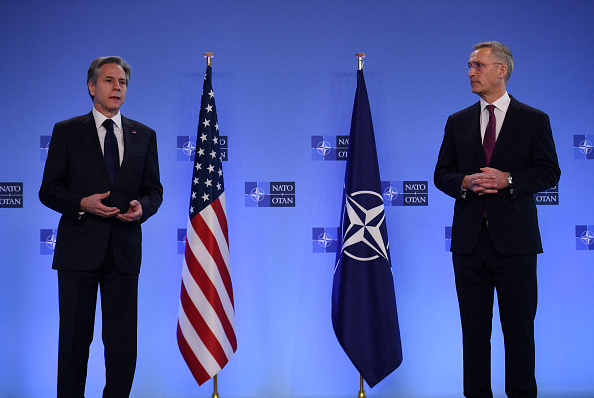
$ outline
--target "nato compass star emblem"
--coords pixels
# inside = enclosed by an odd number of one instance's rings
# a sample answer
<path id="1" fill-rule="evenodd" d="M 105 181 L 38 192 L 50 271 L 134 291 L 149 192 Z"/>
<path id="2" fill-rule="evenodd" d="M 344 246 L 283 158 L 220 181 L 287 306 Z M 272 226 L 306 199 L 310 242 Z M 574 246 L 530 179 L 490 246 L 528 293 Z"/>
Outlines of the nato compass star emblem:
<path id="1" fill-rule="evenodd" d="M 253 201 L 255 202 L 259 202 L 263 200 L 266 194 L 265 193 L 260 187 L 256 187 L 250 192 L 250 196 Z"/>
<path id="2" fill-rule="evenodd" d="M 318 236 L 318 238 L 317 241 L 321 247 L 325 248 L 329 247 L 332 243 L 333 240 L 331 235 L 326 232 L 325 232 Z"/>
<path id="3" fill-rule="evenodd" d="M 385 230 L 385 217 L 383 199 L 381 194 L 371 191 L 358 191 L 346 196 L 343 223 L 343 240 L 342 249 L 343 253 L 357 261 L 372 261 L 380 257 L 388 261 L 388 253 L 389 245 L 386 238 L 383 234 Z"/>
<path id="4" fill-rule="evenodd" d="M 46 238 L 45 243 L 48 249 L 49 249 L 52 251 L 56 250 L 55 249 L 56 243 L 56 237 L 53 233 Z"/>
<path id="5" fill-rule="evenodd" d="M 594 242 L 594 233 L 588 229 L 581 234 L 580 239 L 584 245 L 589 246 Z"/>
<path id="6" fill-rule="evenodd" d="M 192 141 L 190 140 L 183 144 L 182 150 L 184 154 L 185 155 L 189 157 L 195 154 L 196 150 L 196 147 Z"/>
<path id="7" fill-rule="evenodd" d="M 317 145 L 317 150 L 320 155 L 324 156 L 328 155 L 332 148 L 330 144 L 327 141 L 323 140 Z"/>
<path id="8" fill-rule="evenodd" d="M 384 190 L 383 194 L 387 201 L 391 203 L 393 201 L 398 197 L 399 193 L 397 189 L 394 186 L 390 185 L 389 186 L 389 187 Z"/>
<path id="9" fill-rule="evenodd" d="M 583 155 L 587 155 L 591 153 L 594 146 L 589 140 L 585 139 L 579 144 L 578 148 Z"/>

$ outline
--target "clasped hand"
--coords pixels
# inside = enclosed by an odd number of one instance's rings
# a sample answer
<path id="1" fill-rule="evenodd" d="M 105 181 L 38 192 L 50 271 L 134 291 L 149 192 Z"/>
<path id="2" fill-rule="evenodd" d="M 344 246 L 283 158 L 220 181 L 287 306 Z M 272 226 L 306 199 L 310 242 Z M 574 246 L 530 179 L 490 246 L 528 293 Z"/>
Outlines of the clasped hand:
<path id="1" fill-rule="evenodd" d="M 507 188 L 508 184 L 507 179 L 508 173 L 490 167 L 480 168 L 481 172 L 465 176 L 462 183 L 462 188 L 471 191 L 480 195 L 497 193 L 501 189 Z"/>
<path id="2" fill-rule="evenodd" d="M 81 211 L 90 213 L 101 217 L 108 218 L 116 216 L 120 220 L 126 222 L 130 222 L 139 220 L 143 213 L 141 203 L 137 200 L 131 200 L 129 208 L 125 214 L 120 214 L 119 208 L 105 206 L 101 201 L 109 196 L 110 192 L 109 191 L 104 193 L 91 195 L 92 196 L 85 197 L 81 200 L 80 205 Z"/>

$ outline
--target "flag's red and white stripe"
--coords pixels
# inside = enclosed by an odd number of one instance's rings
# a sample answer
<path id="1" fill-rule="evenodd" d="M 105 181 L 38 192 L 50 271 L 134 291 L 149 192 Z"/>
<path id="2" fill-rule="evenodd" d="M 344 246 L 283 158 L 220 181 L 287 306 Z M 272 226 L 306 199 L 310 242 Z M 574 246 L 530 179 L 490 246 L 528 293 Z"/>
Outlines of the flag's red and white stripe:
<path id="1" fill-rule="evenodd" d="M 237 343 L 234 328 L 234 301 L 229 266 L 229 251 L 225 199 L 225 193 L 188 221 L 185 255 L 183 266 L 181 296 L 177 334 L 180 350 L 196 380 L 200 385 L 218 373 L 226 364 L 237 348 Z"/>

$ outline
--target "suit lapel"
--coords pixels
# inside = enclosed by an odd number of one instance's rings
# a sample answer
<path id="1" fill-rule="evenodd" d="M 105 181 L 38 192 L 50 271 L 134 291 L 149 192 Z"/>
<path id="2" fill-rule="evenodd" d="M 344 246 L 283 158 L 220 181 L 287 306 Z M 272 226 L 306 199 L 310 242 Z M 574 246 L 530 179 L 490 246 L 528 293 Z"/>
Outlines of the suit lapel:
<path id="1" fill-rule="evenodd" d="M 97 132 L 97 128 L 96 128 L 94 119 L 92 112 L 81 117 L 82 131 L 82 138 L 87 149 L 88 147 L 91 154 L 95 161 L 100 159 L 103 163 L 103 154 L 101 148 L 101 146 Z"/>
<path id="2" fill-rule="evenodd" d="M 124 174 L 123 172 L 130 167 L 131 161 L 134 157 L 134 151 L 139 146 L 135 144 L 137 137 L 137 132 L 133 128 L 132 124 L 129 119 L 126 118 L 122 115 L 121 117 L 122 123 L 124 146 L 124 156 L 121 165 L 120 172 L 117 177 L 115 182 L 119 181 L 121 175 Z"/>
<path id="3" fill-rule="evenodd" d="M 89 154 L 92 160 L 96 165 L 96 170 L 101 171 L 105 180 L 109 183 L 109 175 L 105 163 L 96 127 L 94 118 L 92 112 L 89 113 L 81 118 L 82 130 L 82 139 L 85 148 L 88 148 Z"/>
<path id="4" fill-rule="evenodd" d="M 89 148 L 89 154 L 96 165 L 96 170 L 104 175 L 103 177 L 107 184 L 111 185 L 111 183 L 105 162 L 95 122 L 92 112 L 83 116 L 81 120 L 82 128 L 82 134 L 85 148 Z"/>
<path id="5" fill-rule="evenodd" d="M 469 124 L 468 129 L 472 142 L 472 147 L 474 150 L 478 160 L 479 164 L 483 165 L 485 164 L 485 160 L 482 143 L 482 138 L 480 128 L 480 115 L 481 111 L 480 106 L 480 102 L 478 102 L 469 109 Z"/>

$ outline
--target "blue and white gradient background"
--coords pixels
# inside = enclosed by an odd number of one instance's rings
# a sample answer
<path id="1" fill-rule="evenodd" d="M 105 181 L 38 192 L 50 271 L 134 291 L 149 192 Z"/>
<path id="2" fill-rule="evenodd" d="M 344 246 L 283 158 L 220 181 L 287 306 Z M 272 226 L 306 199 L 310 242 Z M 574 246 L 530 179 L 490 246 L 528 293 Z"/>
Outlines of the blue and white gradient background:
<path id="1" fill-rule="evenodd" d="M 132 397 L 180 397 L 211 396 L 212 382 L 198 388 L 179 353 L 175 338 L 182 264 L 178 249 L 178 230 L 186 226 L 192 163 L 178 160 L 177 136 L 195 136 L 205 64 L 203 52 L 214 51 L 213 78 L 221 134 L 229 137 L 229 160 L 224 164 L 233 281 L 235 290 L 238 351 L 218 378 L 221 397 L 355 397 L 359 376 L 338 344 L 331 328 L 330 305 L 334 254 L 312 251 L 312 228 L 338 226 L 345 162 L 312 160 L 311 136 L 348 135 L 356 84 L 356 52 L 367 52 L 365 71 L 383 181 L 429 181 L 429 206 L 391 206 L 386 209 L 404 356 L 401 367 L 367 394 L 371 397 L 445 398 L 462 396 L 461 334 L 450 254 L 445 249 L 444 229 L 451 224 L 453 200 L 433 188 L 432 175 L 447 116 L 477 101 L 470 89 L 464 68 L 474 43 L 499 39 L 511 47 L 517 64 L 507 90 L 518 99 L 549 113 L 562 169 L 559 206 L 538 206 L 545 253 L 539 256 L 539 307 L 536 321 L 537 375 L 541 397 L 594 397 L 594 252 L 576 249 L 576 226 L 594 225 L 594 160 L 575 156 L 574 135 L 593 137 L 594 81 L 594 2 L 585 0 L 472 2 L 466 1 L 337 1 L 235 1 L 173 0 L 166 2 L 141 0 L 89 2 L 27 0 L 0 4 L 1 59 L 0 88 L 0 182 L 24 182 L 24 209 L 0 209 L 0 397 L 46 398 L 55 394 L 58 322 L 57 277 L 51 266 L 52 256 L 40 254 L 40 231 L 56 229 L 59 215 L 41 205 L 37 199 L 44 163 L 39 149 L 57 121 L 91 111 L 85 82 L 88 65 L 97 56 L 121 54 L 132 66 L 132 78 L 122 114 L 156 128 L 165 201 L 159 212 L 144 225 L 144 259 L 140 278 L 139 357 Z M 291 181 L 297 188 L 296 207 L 272 208 L 245 207 L 244 184 L 251 181 Z M 89 365 L 87 397 L 98 397 L 103 384 L 103 357 L 99 317 Z M 493 341 L 493 383 L 496 398 L 504 397 L 502 335 L 495 315 Z"/>

